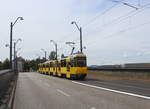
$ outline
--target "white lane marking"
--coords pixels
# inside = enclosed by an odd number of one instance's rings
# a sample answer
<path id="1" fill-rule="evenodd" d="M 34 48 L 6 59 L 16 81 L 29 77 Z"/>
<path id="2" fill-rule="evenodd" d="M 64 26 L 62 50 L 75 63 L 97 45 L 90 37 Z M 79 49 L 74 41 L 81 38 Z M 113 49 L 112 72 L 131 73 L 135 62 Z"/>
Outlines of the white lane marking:
<path id="1" fill-rule="evenodd" d="M 98 89 L 100 89 L 108 91 L 117 93 L 122 94 L 124 94 L 132 96 L 146 99 L 150 100 L 150 97 L 146 96 L 144 96 L 136 94 L 125 92 L 111 89 L 100 87 L 92 85 L 87 84 L 74 81 L 72 81 L 73 83 L 86 86 Z"/>
<path id="2" fill-rule="evenodd" d="M 66 96 L 69 97 L 70 95 L 59 89 L 56 89 L 57 91 Z"/>
<path id="3" fill-rule="evenodd" d="M 129 85 L 122 85 L 115 83 L 102 82 L 98 81 L 93 81 L 97 83 L 102 83 L 106 84 L 110 85 L 108 84 L 119 86 L 123 87 L 121 86 L 125 87 L 128 87 L 140 89 L 147 90 L 149 91 L 150 89 L 138 87 Z"/>

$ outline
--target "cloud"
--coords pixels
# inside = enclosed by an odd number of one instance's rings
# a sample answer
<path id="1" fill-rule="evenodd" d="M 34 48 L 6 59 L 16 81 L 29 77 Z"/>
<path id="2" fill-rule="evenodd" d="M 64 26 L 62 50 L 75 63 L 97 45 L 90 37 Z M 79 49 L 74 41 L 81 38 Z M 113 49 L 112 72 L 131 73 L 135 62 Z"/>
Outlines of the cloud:
<path id="1" fill-rule="evenodd" d="M 111 7 L 116 4 L 108 0 L 46 0 L 17 0 L 9 1 L 11 0 L 0 1 L 0 14 L 1 18 L 0 23 L 0 35 L 1 39 L 0 44 L 0 48 L 1 52 L 0 59 L 3 60 L 7 57 L 9 57 L 9 49 L 4 46 L 7 43 L 9 43 L 9 39 L 10 21 L 14 21 L 18 16 L 23 16 L 25 20 L 17 22 L 14 28 L 13 35 L 14 39 L 22 38 L 21 46 L 23 47 L 21 55 L 26 58 L 32 59 L 37 57 L 36 54 L 38 54 L 42 57 L 43 55 L 40 49 L 43 48 L 49 52 L 55 48 L 50 42 L 51 39 L 55 40 L 58 44 L 59 54 L 65 53 L 65 55 L 70 55 L 71 48 L 64 43 L 67 41 L 73 41 L 76 43 L 76 47 L 75 51 L 79 51 L 79 32 L 75 26 L 69 23 L 73 20 L 77 21 L 78 25 L 83 27 L 83 45 L 86 46 L 86 50 L 84 50 L 88 57 L 88 64 L 100 64 L 104 63 L 107 64 L 111 63 L 112 64 L 130 62 L 148 62 L 148 55 L 146 55 L 146 51 L 149 51 L 149 47 L 141 56 L 141 48 L 143 45 L 143 41 L 146 46 L 149 45 L 149 25 L 139 26 L 138 28 L 126 31 L 127 28 L 133 27 L 149 21 L 150 15 L 149 8 L 145 9 L 143 12 L 139 13 L 133 17 L 130 17 L 120 22 L 112 22 L 113 20 L 130 12 L 135 9 L 119 4 L 112 8 Z M 130 1 L 128 0 L 123 1 L 133 4 L 138 5 L 137 0 Z M 150 1 L 142 1 L 141 5 L 145 5 Z M 123 58 L 127 56 L 123 56 L 124 53 L 133 58 Z M 102 13 L 110 8 L 110 10 L 103 14 Z"/>

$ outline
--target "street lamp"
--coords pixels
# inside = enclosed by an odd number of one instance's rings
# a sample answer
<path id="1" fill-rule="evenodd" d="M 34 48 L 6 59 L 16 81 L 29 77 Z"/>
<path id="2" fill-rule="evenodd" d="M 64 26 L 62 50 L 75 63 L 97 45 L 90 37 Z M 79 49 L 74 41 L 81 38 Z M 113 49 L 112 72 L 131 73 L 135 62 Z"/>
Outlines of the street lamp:
<path id="1" fill-rule="evenodd" d="M 19 41 L 22 41 L 20 38 L 18 39 L 14 42 L 14 61 L 16 58 L 16 54 L 17 50 L 16 52 L 16 46 Z M 21 48 L 20 47 L 20 49 L 21 49 Z"/>
<path id="2" fill-rule="evenodd" d="M 24 20 L 23 17 L 18 17 L 13 24 L 13 22 L 11 22 L 10 27 L 10 69 L 12 69 L 12 40 L 13 28 L 15 24 L 16 24 L 19 19 L 22 20 Z"/>
<path id="3" fill-rule="evenodd" d="M 18 48 L 16 51 L 16 59 L 19 59 L 17 58 L 20 56 L 21 52 L 19 53 L 18 53 L 21 49 L 22 48 Z M 15 62 L 16 66 L 16 70 L 18 74 L 18 60 L 16 60 L 16 64 Z"/>
<path id="4" fill-rule="evenodd" d="M 17 55 L 18 53 L 21 49 L 22 48 L 20 48 L 19 47 L 16 51 L 16 56 L 19 56 Z"/>
<path id="5" fill-rule="evenodd" d="M 56 53 L 56 61 L 57 59 L 57 44 L 54 40 L 50 40 L 50 42 L 51 42 L 55 45 Z"/>
<path id="6" fill-rule="evenodd" d="M 22 41 L 20 38 L 18 39 L 14 42 L 14 71 L 18 70 L 17 69 L 17 52 L 21 49 L 20 47 L 17 51 L 16 48 L 16 46 L 19 41 Z"/>
<path id="7" fill-rule="evenodd" d="M 78 26 L 76 22 L 74 21 L 72 21 L 71 24 L 75 24 L 80 33 L 80 52 L 83 53 L 82 42 L 82 28 Z"/>
<path id="8" fill-rule="evenodd" d="M 8 44 L 6 44 L 5 47 L 9 47 L 10 49 L 10 45 Z"/>
<path id="9" fill-rule="evenodd" d="M 45 49 L 44 51 L 43 47 L 41 50 L 44 52 L 45 56 L 45 62 L 47 59 L 47 53 Z"/>

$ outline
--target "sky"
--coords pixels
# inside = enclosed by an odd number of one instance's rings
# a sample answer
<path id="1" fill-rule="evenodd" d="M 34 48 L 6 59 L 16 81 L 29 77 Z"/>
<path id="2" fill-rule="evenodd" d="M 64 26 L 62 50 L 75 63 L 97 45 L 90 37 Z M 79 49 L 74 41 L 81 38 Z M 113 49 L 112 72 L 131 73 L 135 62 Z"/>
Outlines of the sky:
<path id="1" fill-rule="evenodd" d="M 150 38 L 149 36 L 150 32 L 149 27 L 150 29 L 150 0 L 118 0 L 118 2 L 113 2 L 113 0 L 1 0 L 0 3 L 0 53 L 0 61 L 2 61 L 9 57 L 9 49 L 4 46 L 9 43 L 10 38 L 10 22 L 15 22 L 16 18 L 21 16 L 25 19 L 22 21 L 18 21 L 13 28 L 13 39 L 16 40 L 21 37 L 22 41 L 17 44 L 17 48 L 22 48 L 18 51 L 18 55 L 26 59 L 35 59 L 39 57 L 44 57 L 44 52 L 40 49 L 42 48 L 46 50 L 48 55 L 51 51 L 55 50 L 54 45 L 49 40 L 54 40 L 58 45 L 58 56 L 60 57 L 61 54 L 69 55 L 71 51 L 71 47 L 65 44 L 65 42 L 71 41 L 75 42 L 75 52 L 79 51 L 79 32 L 75 25 L 71 25 L 71 21 L 76 21 L 80 28 L 82 26 L 83 34 L 83 45 L 86 49 L 83 50 L 87 57 L 88 65 L 121 64 L 125 63 L 144 62 L 150 62 Z M 123 2 L 131 5 L 138 8 L 137 10 L 134 8 L 123 4 Z"/>

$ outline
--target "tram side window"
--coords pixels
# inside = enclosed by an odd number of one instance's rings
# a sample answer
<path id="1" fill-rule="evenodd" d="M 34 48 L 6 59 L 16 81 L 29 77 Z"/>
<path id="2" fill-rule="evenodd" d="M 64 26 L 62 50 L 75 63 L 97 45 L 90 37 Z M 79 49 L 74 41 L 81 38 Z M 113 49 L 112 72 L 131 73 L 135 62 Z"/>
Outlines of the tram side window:
<path id="1" fill-rule="evenodd" d="M 50 68 L 50 64 L 47 64 L 47 67 Z"/>
<path id="2" fill-rule="evenodd" d="M 66 67 L 66 60 L 64 60 L 64 67 Z"/>
<path id="3" fill-rule="evenodd" d="M 50 63 L 50 67 L 52 67 L 52 63 Z"/>
<path id="4" fill-rule="evenodd" d="M 75 65 L 75 61 L 73 60 L 72 59 L 70 63 L 71 67 L 74 67 Z"/>
<path id="5" fill-rule="evenodd" d="M 61 60 L 61 67 L 66 67 L 66 60 Z"/>
<path id="6" fill-rule="evenodd" d="M 61 67 L 63 67 L 63 61 L 61 59 Z"/>

